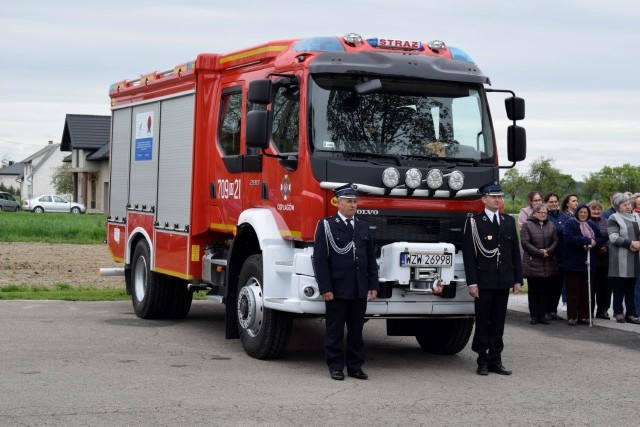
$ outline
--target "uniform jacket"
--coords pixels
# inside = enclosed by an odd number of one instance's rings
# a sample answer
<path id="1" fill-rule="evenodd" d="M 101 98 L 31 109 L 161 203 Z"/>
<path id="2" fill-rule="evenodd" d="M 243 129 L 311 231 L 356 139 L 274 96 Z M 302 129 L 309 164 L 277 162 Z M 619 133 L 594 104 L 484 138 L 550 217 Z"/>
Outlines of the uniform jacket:
<path id="1" fill-rule="evenodd" d="M 560 275 L 560 272 L 556 261 L 555 254 L 558 249 L 558 239 L 556 230 L 554 224 L 547 220 L 545 220 L 541 223 L 538 219 L 531 217 L 523 225 L 521 229 L 521 243 L 523 250 L 523 261 L 523 277 L 544 278 Z M 549 256 L 545 258 L 540 249 L 545 249 Z"/>
<path id="2" fill-rule="evenodd" d="M 474 245 L 470 221 L 466 222 L 463 245 L 463 255 L 467 284 L 470 285 L 477 284 L 480 289 L 507 289 L 513 287 L 515 283 L 522 284 L 522 264 L 515 221 L 510 215 L 500 214 L 500 222 L 499 229 L 491 223 L 483 210 L 483 212 L 472 217 L 475 221 L 480 239 L 484 247 L 489 250 L 499 248 L 500 254 L 499 258 L 487 258 L 477 251 Z"/>
<path id="3" fill-rule="evenodd" d="M 586 264 L 587 258 L 587 252 L 584 247 L 590 244 L 590 239 L 581 234 L 578 218 L 572 217 L 566 223 L 564 227 L 564 239 L 563 270 L 582 272 L 587 272 L 587 268 Z M 596 244 L 590 251 L 590 269 L 593 273 L 597 269 L 599 257 L 599 249 L 606 241 L 606 237 L 602 235 L 598 226 L 590 220 L 586 220 L 588 224 L 594 232 Z"/>
<path id="4" fill-rule="evenodd" d="M 339 248 L 345 247 L 353 240 L 355 244 L 355 255 L 353 249 L 342 255 L 333 250 L 325 232 L 324 220 L 319 221 L 316 228 L 314 245 L 313 264 L 320 293 L 333 292 L 335 298 L 348 299 L 366 298 L 369 290 L 378 290 L 378 268 L 375 255 L 374 244 L 369 232 L 369 224 L 355 217 L 353 232 L 337 214 L 326 218 L 335 242 Z"/>

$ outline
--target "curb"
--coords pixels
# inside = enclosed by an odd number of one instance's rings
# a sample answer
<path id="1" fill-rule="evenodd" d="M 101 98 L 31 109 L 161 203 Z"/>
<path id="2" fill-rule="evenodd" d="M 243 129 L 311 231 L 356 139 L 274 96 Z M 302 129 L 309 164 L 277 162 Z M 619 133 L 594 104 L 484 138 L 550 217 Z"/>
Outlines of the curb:
<path id="1" fill-rule="evenodd" d="M 612 310 L 608 310 L 613 320 L 593 319 L 593 327 L 602 327 L 640 334 L 640 325 L 625 323 L 618 323 L 613 319 Z M 510 311 L 529 314 L 528 303 L 528 298 L 526 294 L 524 295 L 510 295 L 507 308 Z M 566 313 L 558 309 L 558 314 L 566 320 Z"/>

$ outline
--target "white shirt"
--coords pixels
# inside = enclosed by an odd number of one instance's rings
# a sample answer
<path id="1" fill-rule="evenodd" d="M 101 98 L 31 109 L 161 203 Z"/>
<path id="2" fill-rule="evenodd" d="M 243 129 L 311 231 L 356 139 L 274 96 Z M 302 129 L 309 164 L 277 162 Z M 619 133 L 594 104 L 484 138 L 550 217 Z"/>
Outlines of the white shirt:
<path id="1" fill-rule="evenodd" d="M 353 217 L 351 219 L 351 226 L 348 222 L 347 224 L 347 220 L 348 218 L 338 211 L 338 215 L 342 220 L 345 224 L 345 225 L 349 226 L 354 227 L 354 221 L 355 221 Z"/>
<path id="2" fill-rule="evenodd" d="M 485 214 L 489 219 L 490 222 L 493 222 L 493 216 L 496 215 L 498 224 L 500 224 L 500 220 L 499 213 L 497 212 L 493 212 L 488 209 L 485 208 Z"/>

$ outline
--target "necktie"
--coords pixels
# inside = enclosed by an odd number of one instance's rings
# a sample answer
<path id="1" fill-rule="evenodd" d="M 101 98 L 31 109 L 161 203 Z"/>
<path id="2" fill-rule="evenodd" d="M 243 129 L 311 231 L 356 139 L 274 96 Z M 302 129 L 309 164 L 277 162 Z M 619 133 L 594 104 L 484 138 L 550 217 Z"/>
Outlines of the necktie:
<path id="1" fill-rule="evenodd" d="M 493 224 L 497 227 L 499 227 L 498 219 L 497 218 L 497 214 L 494 214 L 493 217 Z"/>
<path id="2" fill-rule="evenodd" d="M 347 218 L 346 221 L 348 227 L 352 230 L 353 230 L 353 224 L 351 223 L 352 219 L 351 218 Z"/>

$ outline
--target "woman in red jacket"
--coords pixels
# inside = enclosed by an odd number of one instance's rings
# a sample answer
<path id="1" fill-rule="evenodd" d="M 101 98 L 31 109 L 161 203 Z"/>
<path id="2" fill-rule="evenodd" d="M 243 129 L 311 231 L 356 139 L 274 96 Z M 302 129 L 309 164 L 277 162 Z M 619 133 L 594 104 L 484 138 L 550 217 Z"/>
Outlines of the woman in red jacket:
<path id="1" fill-rule="evenodd" d="M 521 243 L 523 250 L 523 277 L 527 278 L 529 307 L 531 319 L 531 324 L 550 324 L 549 320 L 545 316 L 545 310 L 548 304 L 550 278 L 554 278 L 560 274 L 554 251 L 558 250 L 558 237 L 554 224 L 548 220 L 548 211 L 546 205 L 539 203 L 533 207 L 531 215 L 521 228 Z"/>

